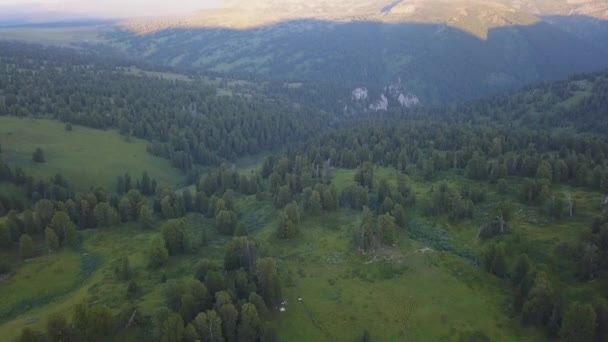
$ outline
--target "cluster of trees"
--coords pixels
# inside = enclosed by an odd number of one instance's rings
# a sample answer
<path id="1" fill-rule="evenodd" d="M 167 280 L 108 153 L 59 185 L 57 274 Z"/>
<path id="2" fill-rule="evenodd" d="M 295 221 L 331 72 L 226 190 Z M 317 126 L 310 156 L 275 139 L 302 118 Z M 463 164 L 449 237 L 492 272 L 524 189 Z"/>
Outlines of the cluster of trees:
<path id="1" fill-rule="evenodd" d="M 224 264 L 208 259 L 203 259 L 196 265 L 194 279 L 168 281 L 163 289 L 166 306 L 154 316 L 154 335 L 157 340 L 186 341 L 277 341 L 276 333 L 264 322 L 271 310 L 278 308 L 282 301 L 281 292 L 281 285 L 276 262 L 271 258 L 257 258 L 255 241 L 245 237 L 234 237 L 226 246 Z M 165 241 L 174 241 L 173 238 L 168 239 L 165 235 Z"/>
<path id="2" fill-rule="evenodd" d="M 527 254 L 521 254 L 512 261 L 508 259 L 507 245 L 503 242 L 491 242 L 485 249 L 482 259 L 484 268 L 492 274 L 510 281 L 514 289 L 513 308 L 520 316 L 524 324 L 544 327 L 552 336 L 559 336 L 566 341 L 602 341 L 608 339 L 608 303 L 603 297 L 592 294 L 584 301 L 571 301 L 564 296 L 563 289 L 557 286 L 557 281 L 547 272 L 546 265 L 541 264 L 535 265 Z M 595 219 L 588 233 L 583 235 L 580 242 L 568 242 L 556 249 L 556 258 L 562 259 L 571 267 L 570 271 L 580 281 L 587 281 L 604 278 L 606 271 L 605 257 L 606 251 L 604 240 L 608 226 L 608 215 L 606 209 L 602 214 Z M 492 228 L 484 228 L 495 232 L 500 225 L 508 226 L 510 211 L 503 205 L 499 205 L 497 220 L 485 225 Z M 495 235 L 487 233 L 486 239 Z"/>
<path id="3" fill-rule="evenodd" d="M 63 313 L 55 313 L 49 316 L 46 323 L 46 328 L 44 332 L 34 330 L 28 327 L 23 329 L 18 341 L 26 341 L 30 342 L 43 341 L 71 341 L 96 340 L 110 337 L 124 329 L 127 322 L 136 323 L 141 323 L 145 321 L 141 314 L 137 314 L 137 309 L 129 306 L 115 314 L 108 306 L 96 302 L 90 298 L 75 305 L 70 313 L 67 315 Z"/>
<path id="4" fill-rule="evenodd" d="M 320 163 L 324 160 L 331 159 L 333 166 L 354 168 L 367 162 L 377 165 L 394 167 L 403 172 L 420 174 L 431 181 L 440 171 L 459 170 L 474 180 L 495 182 L 513 176 L 548 179 L 551 184 L 564 183 L 589 187 L 599 190 L 608 186 L 605 160 L 608 153 L 608 144 L 604 138 L 566 133 L 539 132 L 518 128 L 448 124 L 430 121 L 413 121 L 380 120 L 368 121 L 353 127 L 333 130 L 312 139 L 294 153 L 306 157 L 313 162 Z"/>
<path id="5" fill-rule="evenodd" d="M 124 194 L 128 192 L 133 189 L 137 189 L 145 196 L 150 196 L 154 194 L 157 188 L 158 184 L 154 178 L 150 177 L 147 171 L 144 171 L 140 179 L 135 179 L 134 183 L 129 173 L 125 173 L 124 175 L 117 178 L 116 189 L 117 194 Z"/>
<path id="6" fill-rule="evenodd" d="M 380 215 L 376 218 L 368 207 L 364 207 L 362 213 L 362 221 L 359 228 L 353 232 L 353 242 L 354 246 L 361 254 L 376 249 L 381 245 L 388 246 L 394 246 L 397 240 L 398 227 L 395 218 L 388 213 Z"/>
<path id="7" fill-rule="evenodd" d="M 3 161 L 2 156 L 0 147 L 0 182 L 4 182 L 13 184 L 22 192 L 24 196 L 20 196 L 17 192 L 9 191 L 0 193 L 0 217 L 5 215 L 11 210 L 16 210 L 20 211 L 24 209 L 28 206 L 28 199 L 34 203 L 42 199 L 47 199 L 60 201 L 64 201 L 73 196 L 73 193 L 70 188 L 68 181 L 62 176 L 58 174 L 45 180 L 41 179 L 34 179 L 34 177 L 27 175 L 23 169 L 18 166 L 12 167 Z"/>
<path id="8" fill-rule="evenodd" d="M 582 237 L 581 243 L 576 250 L 575 259 L 579 260 L 577 266 L 577 276 L 583 280 L 589 280 L 597 278 L 602 278 L 606 277 L 608 269 L 608 210 L 604 210 L 603 213 L 594 219 L 589 232 Z"/>
<path id="9" fill-rule="evenodd" d="M 179 194 L 170 189 L 159 186 L 152 190 L 144 184 L 152 185 L 154 181 L 149 179 L 145 172 L 142 177 L 143 181 L 137 183 L 137 187 L 147 191 L 151 197 L 147 197 L 134 187 L 121 195 L 114 193 L 108 193 L 100 188 L 93 189 L 87 193 L 73 193 L 57 184 L 67 185 L 60 176 L 56 176 L 52 181 L 51 189 L 62 189 L 62 191 L 54 190 L 50 192 L 51 196 L 37 200 L 34 205 L 20 212 L 14 209 L 10 210 L 4 223 L 0 224 L 0 247 L 9 249 L 16 245 L 29 245 L 29 241 L 44 238 L 48 250 L 55 251 L 61 246 L 70 245 L 74 246 L 78 244 L 77 230 L 81 229 L 109 227 L 124 222 L 139 222 L 142 228 L 149 229 L 153 227 L 157 215 L 163 218 L 175 218 L 183 216 L 188 211 L 194 211 L 192 195 L 185 190 Z M 45 183 L 34 183 L 32 177 L 27 177 L 28 184 L 47 184 Z M 13 177 L 12 180 L 17 180 L 17 185 L 24 176 Z M 46 190 L 45 186 L 40 186 L 35 189 Z M 28 252 L 27 257 L 32 256 L 32 252 Z"/>
<path id="10" fill-rule="evenodd" d="M 224 264 L 208 259 L 202 259 L 195 267 L 194 277 L 176 280 L 161 279 L 164 304 L 152 317 L 153 339 L 160 341 L 278 341 L 278 336 L 267 322 L 270 312 L 278 308 L 282 301 L 281 283 L 276 261 L 268 257 L 257 258 L 255 241 L 241 236 L 230 241 L 226 247 Z M 96 340 L 110 337 L 133 325 L 147 325 L 143 312 L 133 305 L 127 305 L 116 314 L 103 304 L 88 299 L 72 308 L 69 322 L 65 314 L 57 313 L 48 318 L 45 333 L 26 328 L 21 332 L 20 341 L 65 340 Z M 133 270 L 130 265 L 128 257 L 124 256 L 116 261 L 115 274 L 119 280 L 128 281 L 127 294 L 129 299 L 137 292 L 138 285 L 133 279 Z M 176 241 L 165 236 L 166 241 L 171 241 L 171 248 L 178 250 L 183 246 L 174 245 Z M 167 232 L 163 228 L 163 236 Z"/>

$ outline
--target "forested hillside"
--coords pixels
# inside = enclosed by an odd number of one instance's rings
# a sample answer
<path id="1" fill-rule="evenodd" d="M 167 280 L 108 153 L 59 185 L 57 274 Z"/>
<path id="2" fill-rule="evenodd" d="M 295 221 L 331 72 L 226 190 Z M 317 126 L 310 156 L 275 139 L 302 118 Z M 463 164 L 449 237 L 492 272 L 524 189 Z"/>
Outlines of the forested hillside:
<path id="1" fill-rule="evenodd" d="M 50 117 L 66 122 L 102 129 L 117 128 L 121 134 L 133 136 L 151 141 L 149 149 L 151 153 L 169 159 L 175 167 L 185 171 L 191 170 L 194 163 L 201 165 L 216 165 L 220 162 L 233 160 L 237 157 L 278 148 L 307 137 L 327 125 L 329 118 L 326 113 L 289 102 L 265 98 L 252 87 L 239 94 L 218 90 L 215 84 L 196 76 L 192 77 L 159 73 L 133 72 L 130 63 L 102 59 L 86 54 L 79 54 L 69 49 L 47 48 L 41 50 L 38 46 L 13 43 L 1 43 L 0 61 L 3 65 L 0 81 L 0 115 Z"/>
<path id="2" fill-rule="evenodd" d="M 350 87 L 335 82 L 301 82 L 184 71 L 78 50 L 0 42 L 0 336 L 8 341 L 356 341 L 447 340 L 472 341 L 608 341 L 608 242 L 608 159 L 607 73 L 587 74 L 447 107 L 430 106 L 384 111 L 345 112 L 342 106 L 349 101 Z"/>

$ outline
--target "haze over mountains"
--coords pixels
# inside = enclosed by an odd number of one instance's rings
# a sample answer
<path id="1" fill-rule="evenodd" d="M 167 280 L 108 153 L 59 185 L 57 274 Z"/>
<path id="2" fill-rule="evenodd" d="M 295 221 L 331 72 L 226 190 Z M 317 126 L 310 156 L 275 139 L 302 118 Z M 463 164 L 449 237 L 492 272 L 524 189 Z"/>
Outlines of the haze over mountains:
<path id="1" fill-rule="evenodd" d="M 465 100 L 543 80 L 560 79 L 574 73 L 597 70 L 608 66 L 608 1 L 601 0 L 495 0 L 491 1 L 459 0 L 454 1 L 440 0 L 353 0 L 330 2 L 317 0 L 255 1 L 230 0 L 188 16 L 129 19 L 94 29 L 97 37 L 96 48 L 107 48 L 157 64 L 182 68 L 253 75 L 301 81 L 338 83 L 344 87 L 344 98 L 360 86 L 370 91 L 367 107 L 389 95 L 385 89 L 399 82 L 403 94 L 417 98 L 424 104 L 438 104 Z"/>

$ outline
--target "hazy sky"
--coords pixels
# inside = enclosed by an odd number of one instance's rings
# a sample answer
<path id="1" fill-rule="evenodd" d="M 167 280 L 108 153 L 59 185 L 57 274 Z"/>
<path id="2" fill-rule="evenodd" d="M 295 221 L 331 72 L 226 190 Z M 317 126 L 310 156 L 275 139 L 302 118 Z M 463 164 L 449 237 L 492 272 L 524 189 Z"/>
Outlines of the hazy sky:
<path id="1" fill-rule="evenodd" d="M 53 11 L 86 14 L 90 16 L 140 16 L 163 15 L 173 15 L 189 13 L 196 10 L 211 7 L 220 2 L 220 0 L 0 0 L 0 12 L 5 11 L 10 9 L 17 10 L 21 12 L 30 10 L 34 12 L 45 11 Z"/>

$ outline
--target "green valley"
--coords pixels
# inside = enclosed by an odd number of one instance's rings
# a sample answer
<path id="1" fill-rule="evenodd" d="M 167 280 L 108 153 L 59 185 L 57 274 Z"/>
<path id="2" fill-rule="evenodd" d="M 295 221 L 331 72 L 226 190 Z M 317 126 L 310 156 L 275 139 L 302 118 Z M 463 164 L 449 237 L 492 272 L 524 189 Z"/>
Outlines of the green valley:
<path id="1" fill-rule="evenodd" d="M 608 71 L 596 70 L 605 65 L 606 47 L 589 39 L 600 36 L 608 8 L 596 1 L 563 3 L 541 0 L 524 4 L 513 1 L 348 1 L 338 4 L 294 1 L 232 1 L 184 19 L 138 19 L 15 26 L 0 29 L 0 100 L 0 340 L 9 342 L 110 341 L 208 342 L 339 341 L 608 341 Z M 597 25 L 591 33 L 586 26 L 570 27 L 580 14 Z M 573 17 L 568 23 L 547 16 Z"/>

